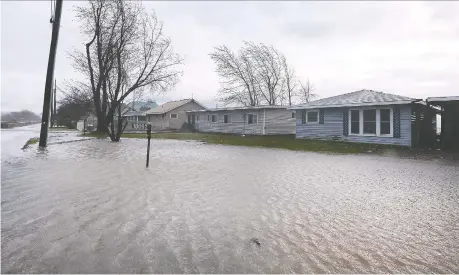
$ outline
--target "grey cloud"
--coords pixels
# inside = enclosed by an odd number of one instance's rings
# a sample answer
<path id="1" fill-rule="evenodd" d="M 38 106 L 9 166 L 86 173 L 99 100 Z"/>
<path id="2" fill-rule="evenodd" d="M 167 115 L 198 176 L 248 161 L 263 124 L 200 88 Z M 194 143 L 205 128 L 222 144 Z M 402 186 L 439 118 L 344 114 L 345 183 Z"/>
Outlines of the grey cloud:
<path id="1" fill-rule="evenodd" d="M 317 92 L 323 97 L 365 88 L 374 89 L 415 97 L 440 93 L 447 95 L 457 94 L 459 63 L 459 15 L 457 2 L 370 2 L 360 1 L 350 2 L 312 1 L 292 2 L 272 1 L 266 2 L 218 1 L 186 2 L 164 1 L 155 2 L 145 1 L 146 8 L 155 10 L 158 16 L 164 23 L 164 33 L 172 38 L 174 49 L 186 58 L 183 77 L 178 85 L 166 95 L 155 97 L 159 102 L 193 96 L 199 101 L 211 107 L 215 106 L 219 82 L 214 65 L 208 55 L 214 46 L 224 44 L 234 48 L 239 47 L 244 39 L 274 45 L 288 57 L 301 79 L 310 78 L 317 88 Z M 1 88 L 2 109 L 15 110 L 29 107 L 37 113 L 41 110 L 47 59 L 51 32 L 49 2 L 2 1 L 2 64 Z M 82 77 L 74 72 L 66 55 L 74 47 L 82 47 L 83 42 L 73 10 L 75 5 L 86 3 L 65 1 L 55 74 L 59 85 L 65 79 Z"/>

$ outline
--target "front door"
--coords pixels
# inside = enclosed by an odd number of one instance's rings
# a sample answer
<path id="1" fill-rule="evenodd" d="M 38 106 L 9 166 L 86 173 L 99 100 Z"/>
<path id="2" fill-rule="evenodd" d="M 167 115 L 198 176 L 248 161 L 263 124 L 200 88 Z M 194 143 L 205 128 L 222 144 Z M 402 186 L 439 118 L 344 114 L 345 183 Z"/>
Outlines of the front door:
<path id="1" fill-rule="evenodd" d="M 194 125 L 195 123 L 195 115 L 188 115 L 188 124 Z"/>

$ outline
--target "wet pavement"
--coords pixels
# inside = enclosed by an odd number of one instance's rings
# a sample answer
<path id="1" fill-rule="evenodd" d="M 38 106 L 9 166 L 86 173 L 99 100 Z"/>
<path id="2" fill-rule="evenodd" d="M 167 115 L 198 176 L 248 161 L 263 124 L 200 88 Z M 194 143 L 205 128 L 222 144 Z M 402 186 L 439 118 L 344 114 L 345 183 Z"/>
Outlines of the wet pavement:
<path id="1" fill-rule="evenodd" d="M 122 140 L 119 144 L 97 139 L 79 142 L 51 144 L 45 152 L 33 148 L 13 157 L 4 152 L 2 131 L 1 213 L 2 273 L 295 273 L 459 273 L 459 162 L 448 160 L 433 161 L 405 159 L 389 156 L 353 155 L 332 155 L 271 149 L 225 146 L 173 140 L 152 140 L 150 168 L 145 168 L 146 140 Z M 72 138 L 65 133 L 64 141 Z"/>

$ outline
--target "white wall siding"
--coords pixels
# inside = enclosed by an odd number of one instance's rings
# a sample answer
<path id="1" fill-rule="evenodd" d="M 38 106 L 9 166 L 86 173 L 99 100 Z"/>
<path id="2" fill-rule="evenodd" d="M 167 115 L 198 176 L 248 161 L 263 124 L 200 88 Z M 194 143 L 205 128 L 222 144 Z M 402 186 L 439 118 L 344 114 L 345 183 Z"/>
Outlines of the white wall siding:
<path id="1" fill-rule="evenodd" d="M 263 117 L 266 116 L 265 127 L 265 135 L 286 134 L 295 134 L 295 119 L 291 118 L 292 111 L 284 109 L 266 109 L 265 114 L 263 109 L 258 109 L 256 110 L 234 110 L 228 111 L 222 110 L 211 112 L 199 112 L 200 120 L 196 122 L 195 127 L 197 131 L 202 132 L 228 133 L 235 134 L 244 134 L 263 135 Z M 247 124 L 247 114 L 258 114 L 258 120 L 256 124 Z M 213 115 L 211 114 L 217 115 L 217 122 L 208 121 L 208 115 Z M 224 115 L 230 115 L 230 123 L 224 123 Z M 244 113 L 246 116 L 246 120 L 244 123 Z"/>
<path id="2" fill-rule="evenodd" d="M 411 105 L 401 105 L 397 107 L 400 109 L 400 138 L 375 136 L 354 136 L 350 135 L 346 136 L 343 135 L 343 112 L 348 110 L 348 108 L 328 108 L 324 109 L 324 124 L 310 123 L 302 124 L 301 115 L 302 110 L 297 110 L 296 117 L 296 137 L 301 139 L 302 138 L 333 139 L 338 139 L 350 142 L 382 144 L 388 144 L 406 146 L 411 146 Z"/>

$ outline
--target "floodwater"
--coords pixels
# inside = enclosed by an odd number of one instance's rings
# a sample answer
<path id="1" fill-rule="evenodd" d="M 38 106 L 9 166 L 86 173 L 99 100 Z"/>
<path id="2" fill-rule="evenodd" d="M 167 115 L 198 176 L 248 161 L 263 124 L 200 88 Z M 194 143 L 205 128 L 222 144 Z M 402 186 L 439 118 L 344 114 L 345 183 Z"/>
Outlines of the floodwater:
<path id="1" fill-rule="evenodd" d="M 152 140 L 150 167 L 145 169 L 146 140 L 124 140 L 117 144 L 101 139 L 52 145 L 45 152 L 31 148 L 18 157 L 4 159 L 2 147 L 1 202 L 2 272 L 11 273 L 311 273 L 459 273 L 459 163 L 452 161 L 430 161 L 366 155 L 333 155 L 270 149 L 236 147 L 170 140 Z"/>

